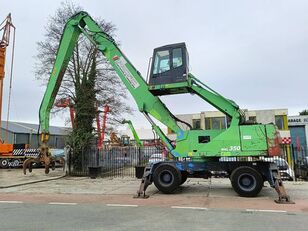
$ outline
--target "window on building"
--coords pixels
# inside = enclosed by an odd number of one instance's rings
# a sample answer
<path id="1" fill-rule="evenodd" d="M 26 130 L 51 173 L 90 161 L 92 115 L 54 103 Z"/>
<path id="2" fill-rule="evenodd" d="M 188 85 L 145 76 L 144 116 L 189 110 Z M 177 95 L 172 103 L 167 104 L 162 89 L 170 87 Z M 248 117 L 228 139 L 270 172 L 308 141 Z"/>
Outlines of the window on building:
<path id="1" fill-rule="evenodd" d="M 192 121 L 192 125 L 193 129 L 200 129 L 201 127 L 201 123 L 200 119 L 193 119 Z"/>
<path id="2" fill-rule="evenodd" d="M 208 118 L 205 118 L 205 129 L 208 130 L 212 129 L 217 130 L 226 129 L 226 117 L 212 117 Z"/>
<path id="3" fill-rule="evenodd" d="M 282 115 L 276 115 L 275 118 L 275 123 L 279 130 L 283 130 L 285 126 L 284 125 L 284 116 Z"/>
<path id="4" fill-rule="evenodd" d="M 248 120 L 252 122 L 256 122 L 254 123 L 258 122 L 256 120 L 256 116 L 249 116 Z"/>
<path id="5" fill-rule="evenodd" d="M 210 130 L 211 128 L 211 118 L 205 118 L 205 128 L 206 130 Z"/>
<path id="6" fill-rule="evenodd" d="M 226 115 L 227 121 L 227 127 L 228 129 L 231 123 L 231 117 L 227 116 Z"/>

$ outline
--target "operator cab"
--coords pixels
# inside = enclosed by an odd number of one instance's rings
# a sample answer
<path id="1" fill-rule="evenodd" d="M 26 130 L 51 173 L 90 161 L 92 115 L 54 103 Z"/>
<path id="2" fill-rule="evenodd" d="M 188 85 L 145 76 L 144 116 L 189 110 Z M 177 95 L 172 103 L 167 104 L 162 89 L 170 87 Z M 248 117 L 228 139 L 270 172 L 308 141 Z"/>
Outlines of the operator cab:
<path id="1" fill-rule="evenodd" d="M 154 49 L 153 56 L 149 78 L 149 90 L 155 95 L 179 94 L 188 92 L 188 81 L 189 65 L 188 54 L 185 43 L 178 43 L 159 47 Z"/>

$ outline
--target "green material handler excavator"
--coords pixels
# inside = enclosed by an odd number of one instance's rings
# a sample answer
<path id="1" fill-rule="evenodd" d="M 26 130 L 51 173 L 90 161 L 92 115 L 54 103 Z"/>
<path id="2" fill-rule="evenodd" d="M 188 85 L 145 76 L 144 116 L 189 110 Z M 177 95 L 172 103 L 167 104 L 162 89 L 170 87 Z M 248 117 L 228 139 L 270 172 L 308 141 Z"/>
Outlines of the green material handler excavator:
<path id="1" fill-rule="evenodd" d="M 139 110 L 146 118 L 174 158 L 174 160 L 157 162 L 146 167 L 137 196 L 143 198 L 147 197 L 145 193 L 148 186 L 153 182 L 158 189 L 164 193 L 172 193 L 189 177 L 210 177 L 212 171 L 224 171 L 229 174 L 232 187 L 240 196 L 249 197 L 254 197 L 261 191 L 264 181 L 268 181 L 271 187 L 275 188 L 279 196 L 278 203 L 290 203 L 290 199 L 283 186 L 277 166 L 273 163 L 264 161 L 264 157 L 281 156 L 280 139 L 276 126 L 272 124 L 255 124 L 248 122 L 237 104 L 231 100 L 224 97 L 200 81 L 189 72 L 189 63 L 188 54 L 185 43 L 172 44 L 154 49 L 148 84 L 119 48 L 114 40 L 100 28 L 96 22 L 85 12 L 79 12 L 68 20 L 64 29 L 53 68 L 39 112 L 41 132 L 41 152 L 43 156 L 48 154 L 49 120 L 50 112 L 68 64 L 80 34 L 85 35 L 105 57 L 111 65 L 136 102 Z M 226 130 L 183 130 L 178 123 L 185 123 L 174 116 L 158 97 L 162 95 L 184 94 L 186 93 L 195 94 L 222 112 L 229 118 L 230 122 Z M 172 143 L 156 124 L 153 118 L 165 125 L 176 134 L 176 140 Z"/>
<path id="2" fill-rule="evenodd" d="M 131 131 L 134 137 L 135 141 L 137 145 L 137 146 L 142 147 L 143 145 L 133 125 L 131 121 L 132 120 L 125 120 L 125 119 L 120 123 L 124 124 L 128 124 Z"/>

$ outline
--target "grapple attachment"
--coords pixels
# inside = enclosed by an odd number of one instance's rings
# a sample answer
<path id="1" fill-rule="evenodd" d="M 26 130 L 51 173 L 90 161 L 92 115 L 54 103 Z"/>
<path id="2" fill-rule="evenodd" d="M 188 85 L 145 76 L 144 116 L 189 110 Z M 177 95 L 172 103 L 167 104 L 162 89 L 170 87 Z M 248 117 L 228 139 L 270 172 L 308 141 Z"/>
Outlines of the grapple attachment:
<path id="1" fill-rule="evenodd" d="M 35 164 L 39 165 L 41 164 L 45 166 L 45 174 L 48 174 L 50 170 L 50 166 L 54 171 L 56 162 L 59 162 L 63 167 L 63 171 L 65 168 L 65 159 L 62 157 L 54 157 L 50 154 L 48 146 L 45 144 L 43 144 L 40 148 L 40 152 L 38 156 L 36 157 L 32 157 L 28 159 L 23 162 L 23 172 L 26 176 L 26 170 L 29 169 L 29 172 L 32 172 L 32 168 L 34 163 L 37 163 Z"/>

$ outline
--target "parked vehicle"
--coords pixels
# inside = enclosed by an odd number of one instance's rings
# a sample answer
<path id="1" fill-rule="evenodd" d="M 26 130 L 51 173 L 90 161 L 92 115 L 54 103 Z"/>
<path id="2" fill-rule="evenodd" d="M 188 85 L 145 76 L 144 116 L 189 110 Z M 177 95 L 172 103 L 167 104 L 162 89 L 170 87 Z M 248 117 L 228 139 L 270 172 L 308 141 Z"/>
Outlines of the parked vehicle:
<path id="1" fill-rule="evenodd" d="M 261 159 L 266 162 L 272 162 L 276 164 L 280 173 L 281 179 L 284 180 L 293 181 L 295 178 L 295 174 L 294 172 L 285 159 L 278 157 L 269 157 L 271 158 L 265 157 L 267 158 L 262 157 Z"/>
<path id="2" fill-rule="evenodd" d="M 149 159 L 149 163 L 151 164 L 156 163 L 161 161 L 165 161 L 166 160 L 166 156 L 165 158 L 162 153 L 155 153 L 157 154 L 152 154 Z"/>
<path id="3" fill-rule="evenodd" d="M 271 158 L 273 161 L 277 166 L 280 172 L 281 177 L 283 180 L 287 180 L 292 181 L 294 180 L 294 172 L 290 167 L 287 162 L 287 161 L 281 158 Z"/>
<path id="4" fill-rule="evenodd" d="M 52 156 L 57 157 L 64 157 L 65 159 L 65 156 L 64 149 L 50 149 L 50 152 Z"/>

